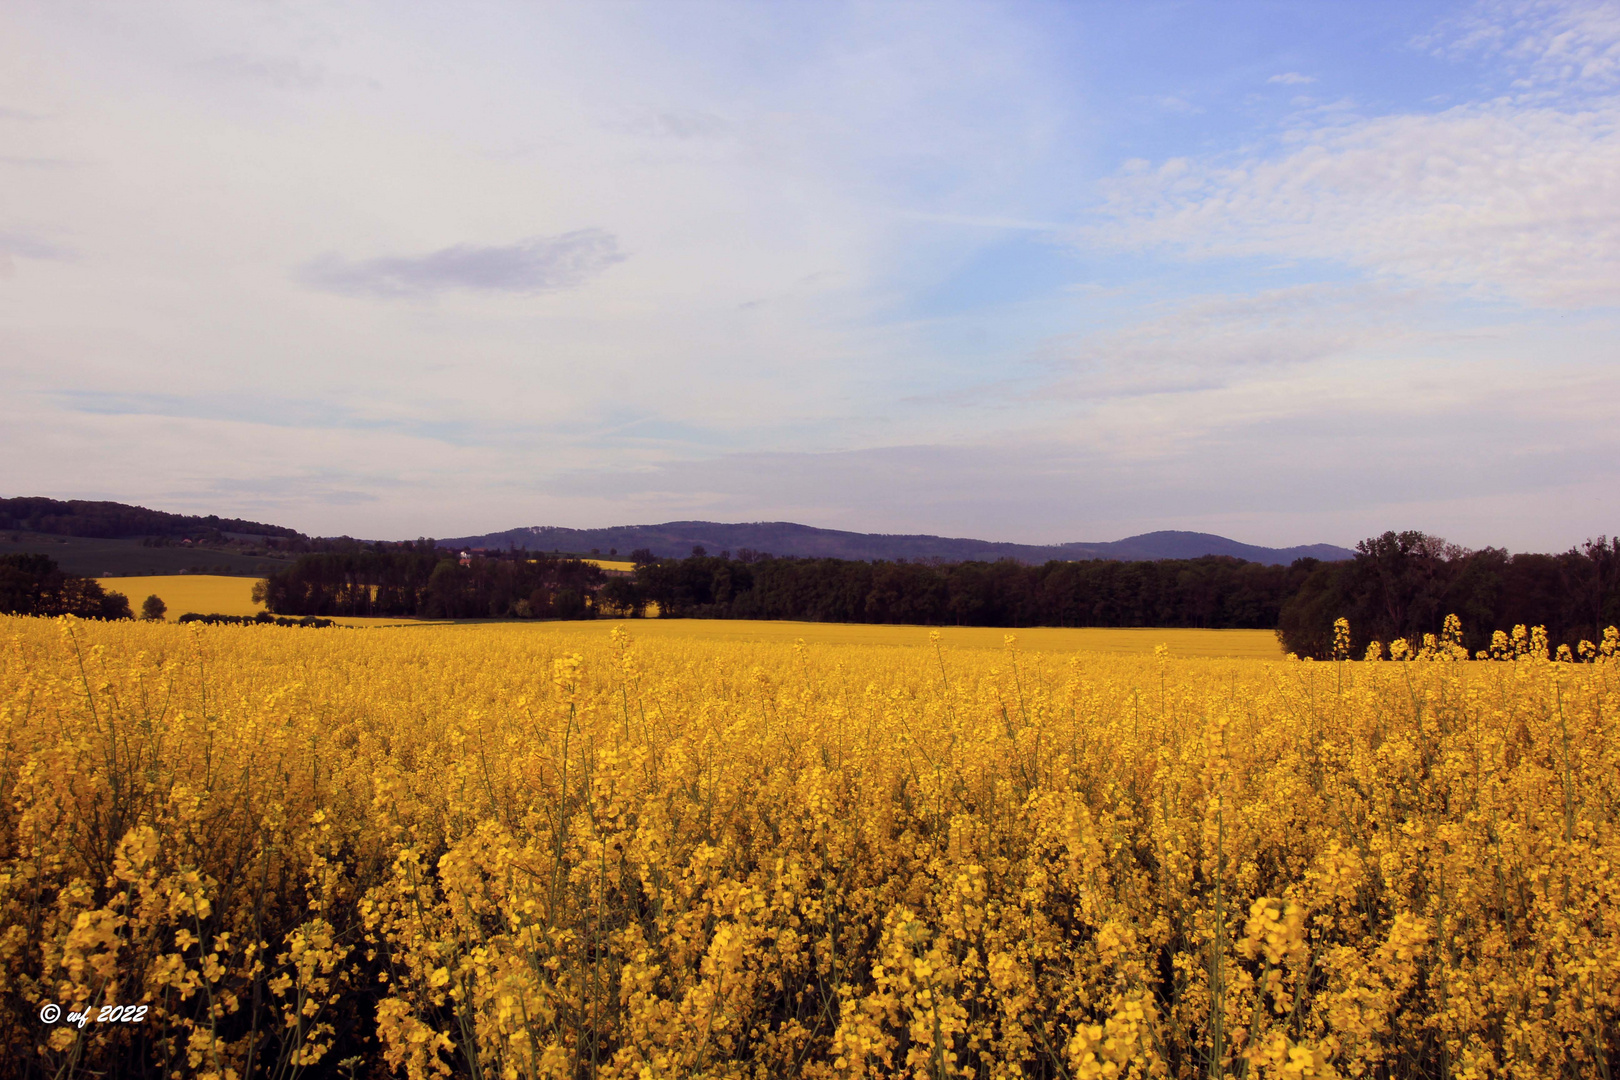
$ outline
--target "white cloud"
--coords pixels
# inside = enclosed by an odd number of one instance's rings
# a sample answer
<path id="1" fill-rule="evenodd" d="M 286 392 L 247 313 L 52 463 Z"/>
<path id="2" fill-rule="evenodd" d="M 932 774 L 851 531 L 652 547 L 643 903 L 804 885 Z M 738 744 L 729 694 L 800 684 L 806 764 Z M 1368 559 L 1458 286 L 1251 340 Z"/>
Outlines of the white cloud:
<path id="1" fill-rule="evenodd" d="M 330 253 L 315 259 L 300 270 L 298 279 L 315 288 L 353 296 L 397 297 L 427 294 L 450 288 L 522 294 L 575 289 L 624 258 L 615 237 L 601 229 L 583 229 L 552 237 L 536 237 L 508 245 L 482 245 L 460 244 L 418 256 L 386 256 L 353 261 Z"/>
<path id="2" fill-rule="evenodd" d="M 1268 78 L 1267 82 L 1271 84 L 1296 85 L 1310 84 L 1317 81 L 1315 77 L 1306 75 L 1296 72 L 1287 72 L 1274 75 Z"/>

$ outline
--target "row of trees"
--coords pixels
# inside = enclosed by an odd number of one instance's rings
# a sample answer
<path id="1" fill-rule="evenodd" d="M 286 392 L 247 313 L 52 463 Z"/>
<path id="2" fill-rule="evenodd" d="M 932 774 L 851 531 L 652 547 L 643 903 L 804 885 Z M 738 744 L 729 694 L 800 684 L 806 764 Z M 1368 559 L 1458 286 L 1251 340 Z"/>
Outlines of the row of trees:
<path id="1" fill-rule="evenodd" d="M 282 627 L 327 628 L 336 625 L 332 620 L 313 616 L 293 617 L 274 616 L 261 610 L 256 615 L 250 616 L 188 613 L 181 616 L 177 621 L 182 624 L 198 623 L 204 625 L 273 625 Z"/>
<path id="2" fill-rule="evenodd" d="M 1601 640 L 1605 627 L 1620 624 L 1620 539 L 1599 538 L 1560 554 L 1509 554 L 1501 549 L 1467 550 L 1420 532 L 1390 532 L 1360 542 L 1352 560 L 1326 563 L 1304 558 L 1282 568 L 1221 557 L 1146 562 L 1080 561 L 1028 566 L 1012 562 L 922 563 L 694 556 L 681 560 L 639 564 L 633 581 L 611 581 L 603 594 L 608 606 L 635 614 L 654 602 L 664 616 L 1004 626 L 1275 628 L 1285 648 L 1302 656 L 1331 656 L 1335 619 L 1349 619 L 1353 648 L 1359 657 L 1371 641 L 1421 641 L 1424 634 L 1439 634 L 1447 614 L 1460 616 L 1470 650 L 1488 648 L 1492 633 L 1519 625 L 1546 627 L 1551 646 Z"/>
<path id="3" fill-rule="evenodd" d="M 590 562 L 545 555 L 461 561 L 428 541 L 305 555 L 261 584 L 260 594 L 271 612 L 292 615 L 583 618 L 598 612 L 639 617 L 653 607 L 662 616 L 989 626 L 1274 628 L 1285 648 L 1302 656 L 1331 656 L 1335 619 L 1349 619 L 1355 656 L 1372 641 L 1421 640 L 1424 634 L 1438 634 L 1448 613 L 1461 617 L 1470 650 L 1487 648 L 1492 632 L 1520 624 L 1546 627 L 1552 645 L 1601 640 L 1604 627 L 1620 623 L 1620 539 L 1601 538 L 1559 555 L 1509 554 L 1501 549 L 1466 550 L 1419 532 L 1389 533 L 1362 541 L 1353 560 L 1329 563 L 1304 558 L 1284 567 L 1213 556 L 1189 560 L 959 563 L 783 558 L 752 552 L 741 558 L 696 552 L 683 560 L 656 560 L 647 552 L 634 552 L 635 575 L 610 578 Z"/>
<path id="4" fill-rule="evenodd" d="M 1567 644 L 1574 651 L 1581 640 L 1601 641 L 1604 628 L 1620 624 L 1620 538 L 1601 537 L 1561 554 L 1510 554 L 1496 547 L 1470 551 L 1420 532 L 1390 532 L 1360 542 L 1355 559 L 1317 565 L 1283 607 L 1276 627 L 1285 648 L 1300 655 L 1324 658 L 1332 654 L 1334 621 L 1342 616 L 1350 622 L 1352 655 L 1360 657 L 1372 641 L 1387 643 L 1399 638 L 1418 643 L 1424 634 L 1438 634 L 1448 613 L 1458 615 L 1464 629 L 1464 644 L 1473 652 L 1488 647 L 1492 633 L 1518 625 L 1546 627 L 1551 645 Z"/>
<path id="5" fill-rule="evenodd" d="M 73 615 L 81 618 L 122 619 L 134 617 L 127 598 L 122 593 L 107 591 L 94 579 L 68 574 L 62 571 L 53 559 L 43 554 L 21 553 L 0 556 L 0 614 L 48 616 Z"/>
<path id="6" fill-rule="evenodd" d="M 466 565 L 429 541 L 407 544 L 301 555 L 292 565 L 269 576 L 255 588 L 255 596 L 271 612 L 284 615 L 409 616 L 436 618 L 583 618 L 592 612 L 588 599 L 606 579 L 599 567 L 576 559 L 538 555 L 521 558 L 473 559 Z"/>
<path id="7" fill-rule="evenodd" d="M 951 624 L 997 626 L 1274 628 L 1284 603 L 1314 569 L 1314 560 L 1302 560 L 1289 567 L 1261 565 L 1228 557 L 1132 562 L 1095 560 L 1024 565 L 1013 561 L 952 563 L 756 557 L 748 561 L 697 554 L 685 559 L 639 565 L 634 578 L 611 581 L 603 593 L 609 607 L 637 612 L 654 602 L 663 616 L 770 619 L 866 623 Z"/>

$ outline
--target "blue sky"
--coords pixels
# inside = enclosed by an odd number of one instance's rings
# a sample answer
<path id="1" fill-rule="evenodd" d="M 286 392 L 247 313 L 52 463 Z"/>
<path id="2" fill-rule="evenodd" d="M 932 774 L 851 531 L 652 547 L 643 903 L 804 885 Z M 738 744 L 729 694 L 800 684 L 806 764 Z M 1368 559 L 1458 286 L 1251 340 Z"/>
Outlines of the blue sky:
<path id="1" fill-rule="evenodd" d="M 1257 543 L 1349 542 L 1385 528 L 1423 528 L 1467 545 L 1549 550 L 1616 529 L 1620 396 L 1620 4 L 1222 3 L 840 4 L 11 4 L 0 18 L 0 445 L 5 493 L 111 498 L 375 537 L 459 534 L 529 524 L 592 526 L 700 517 L 1032 541 L 1103 540 L 1158 528 L 1206 529 Z"/>

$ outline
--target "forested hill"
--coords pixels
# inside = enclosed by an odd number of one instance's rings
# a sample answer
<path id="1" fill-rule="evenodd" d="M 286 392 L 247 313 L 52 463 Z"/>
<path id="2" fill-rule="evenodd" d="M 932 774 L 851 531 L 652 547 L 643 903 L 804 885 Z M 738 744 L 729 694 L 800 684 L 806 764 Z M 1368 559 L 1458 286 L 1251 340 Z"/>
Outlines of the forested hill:
<path id="1" fill-rule="evenodd" d="M 1100 559 L 1128 561 L 1226 556 L 1269 565 L 1287 565 L 1302 557 L 1331 561 L 1352 558 L 1355 552 L 1326 543 L 1278 549 L 1246 544 L 1213 534 L 1185 531 L 1158 531 L 1116 541 L 1031 545 L 917 534 L 875 534 L 818 528 L 789 522 L 722 523 L 701 521 L 586 529 L 537 526 L 441 540 L 443 547 L 554 551 L 567 553 L 647 551 L 660 558 L 683 558 L 699 547 L 711 552 L 763 552 L 785 557 L 835 558 L 861 561 L 934 558 L 952 562 L 1012 559 L 1027 563 Z M 0 498 L 0 531 L 98 539 L 259 537 L 298 541 L 293 550 L 321 549 L 330 545 L 287 527 L 214 515 L 182 515 L 111 501 L 61 500 L 43 497 Z"/>
<path id="2" fill-rule="evenodd" d="M 176 514 L 110 501 L 62 500 L 41 497 L 0 498 L 0 530 L 86 538 L 117 539 L 140 537 L 195 537 L 202 533 L 237 534 L 265 537 L 301 538 L 302 534 L 294 529 L 240 519 Z"/>
<path id="3" fill-rule="evenodd" d="M 1269 565 L 1287 565 L 1302 557 L 1331 561 L 1353 558 L 1354 551 L 1327 543 L 1275 549 L 1246 544 L 1212 534 L 1182 531 L 1153 532 L 1110 542 L 1080 542 L 1051 545 L 1029 545 L 927 535 L 871 534 L 818 528 L 787 522 L 728 523 L 680 521 L 660 524 L 585 530 L 538 526 L 440 541 L 452 546 L 570 552 L 617 551 L 621 556 L 641 549 L 663 558 L 688 556 L 696 546 L 712 553 L 766 552 L 783 557 L 836 558 L 850 560 L 942 559 L 948 561 L 994 561 L 1008 558 L 1032 564 L 1091 559 L 1133 560 L 1190 559 L 1218 554 Z"/>

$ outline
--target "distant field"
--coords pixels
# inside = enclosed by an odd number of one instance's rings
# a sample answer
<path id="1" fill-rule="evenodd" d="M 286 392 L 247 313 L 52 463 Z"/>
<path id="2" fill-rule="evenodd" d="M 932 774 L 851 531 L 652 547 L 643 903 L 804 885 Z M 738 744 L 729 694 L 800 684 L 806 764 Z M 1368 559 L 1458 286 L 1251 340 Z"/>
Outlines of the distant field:
<path id="1" fill-rule="evenodd" d="M 1086 628 L 1031 628 L 939 627 L 942 644 L 955 648 L 1003 648 L 1006 634 L 1016 635 L 1019 648 L 1027 652 L 1056 653 L 1092 652 L 1118 654 L 1149 654 L 1158 644 L 1166 644 L 1174 656 L 1280 659 L 1284 654 L 1272 630 L 1128 629 Z M 591 622 L 559 622 L 535 623 L 535 632 L 597 633 L 606 636 L 614 625 L 625 625 L 634 637 L 649 639 L 675 638 L 746 642 L 790 642 L 802 638 L 808 643 L 926 647 L 932 627 L 735 620 L 670 619 L 618 620 L 605 618 Z"/>
<path id="2" fill-rule="evenodd" d="M 166 621 L 173 622 L 187 613 L 255 616 L 264 606 L 251 601 L 251 590 L 256 579 L 221 575 L 170 575 L 165 576 L 105 577 L 97 579 L 104 588 L 120 592 L 128 597 L 132 609 L 138 614 L 142 603 L 147 595 L 157 595 L 167 604 Z M 351 626 L 370 626 L 415 624 L 423 620 L 395 617 L 376 618 L 337 616 L 332 621 Z"/>
<path id="3" fill-rule="evenodd" d="M 290 560 L 246 555 L 203 548 L 167 547 L 143 547 L 139 540 L 84 538 L 0 531 L 0 555 L 16 553 L 43 553 L 52 558 L 62 570 L 75 575 L 94 577 L 172 575 L 202 567 L 207 574 L 259 578 L 290 565 Z"/>
<path id="4" fill-rule="evenodd" d="M 138 614 L 142 603 L 148 595 L 158 595 L 167 606 L 166 620 L 173 622 L 185 613 L 236 615 L 254 615 L 264 607 L 251 601 L 251 593 L 255 578 L 218 575 L 166 575 L 156 576 L 103 577 L 97 579 L 104 588 L 122 593 L 128 598 L 132 609 Z"/>
<path id="5" fill-rule="evenodd" d="M 590 557 L 581 561 L 595 565 L 605 570 L 609 570 L 629 572 L 635 570 L 635 563 L 627 561 L 606 559 Z"/>

